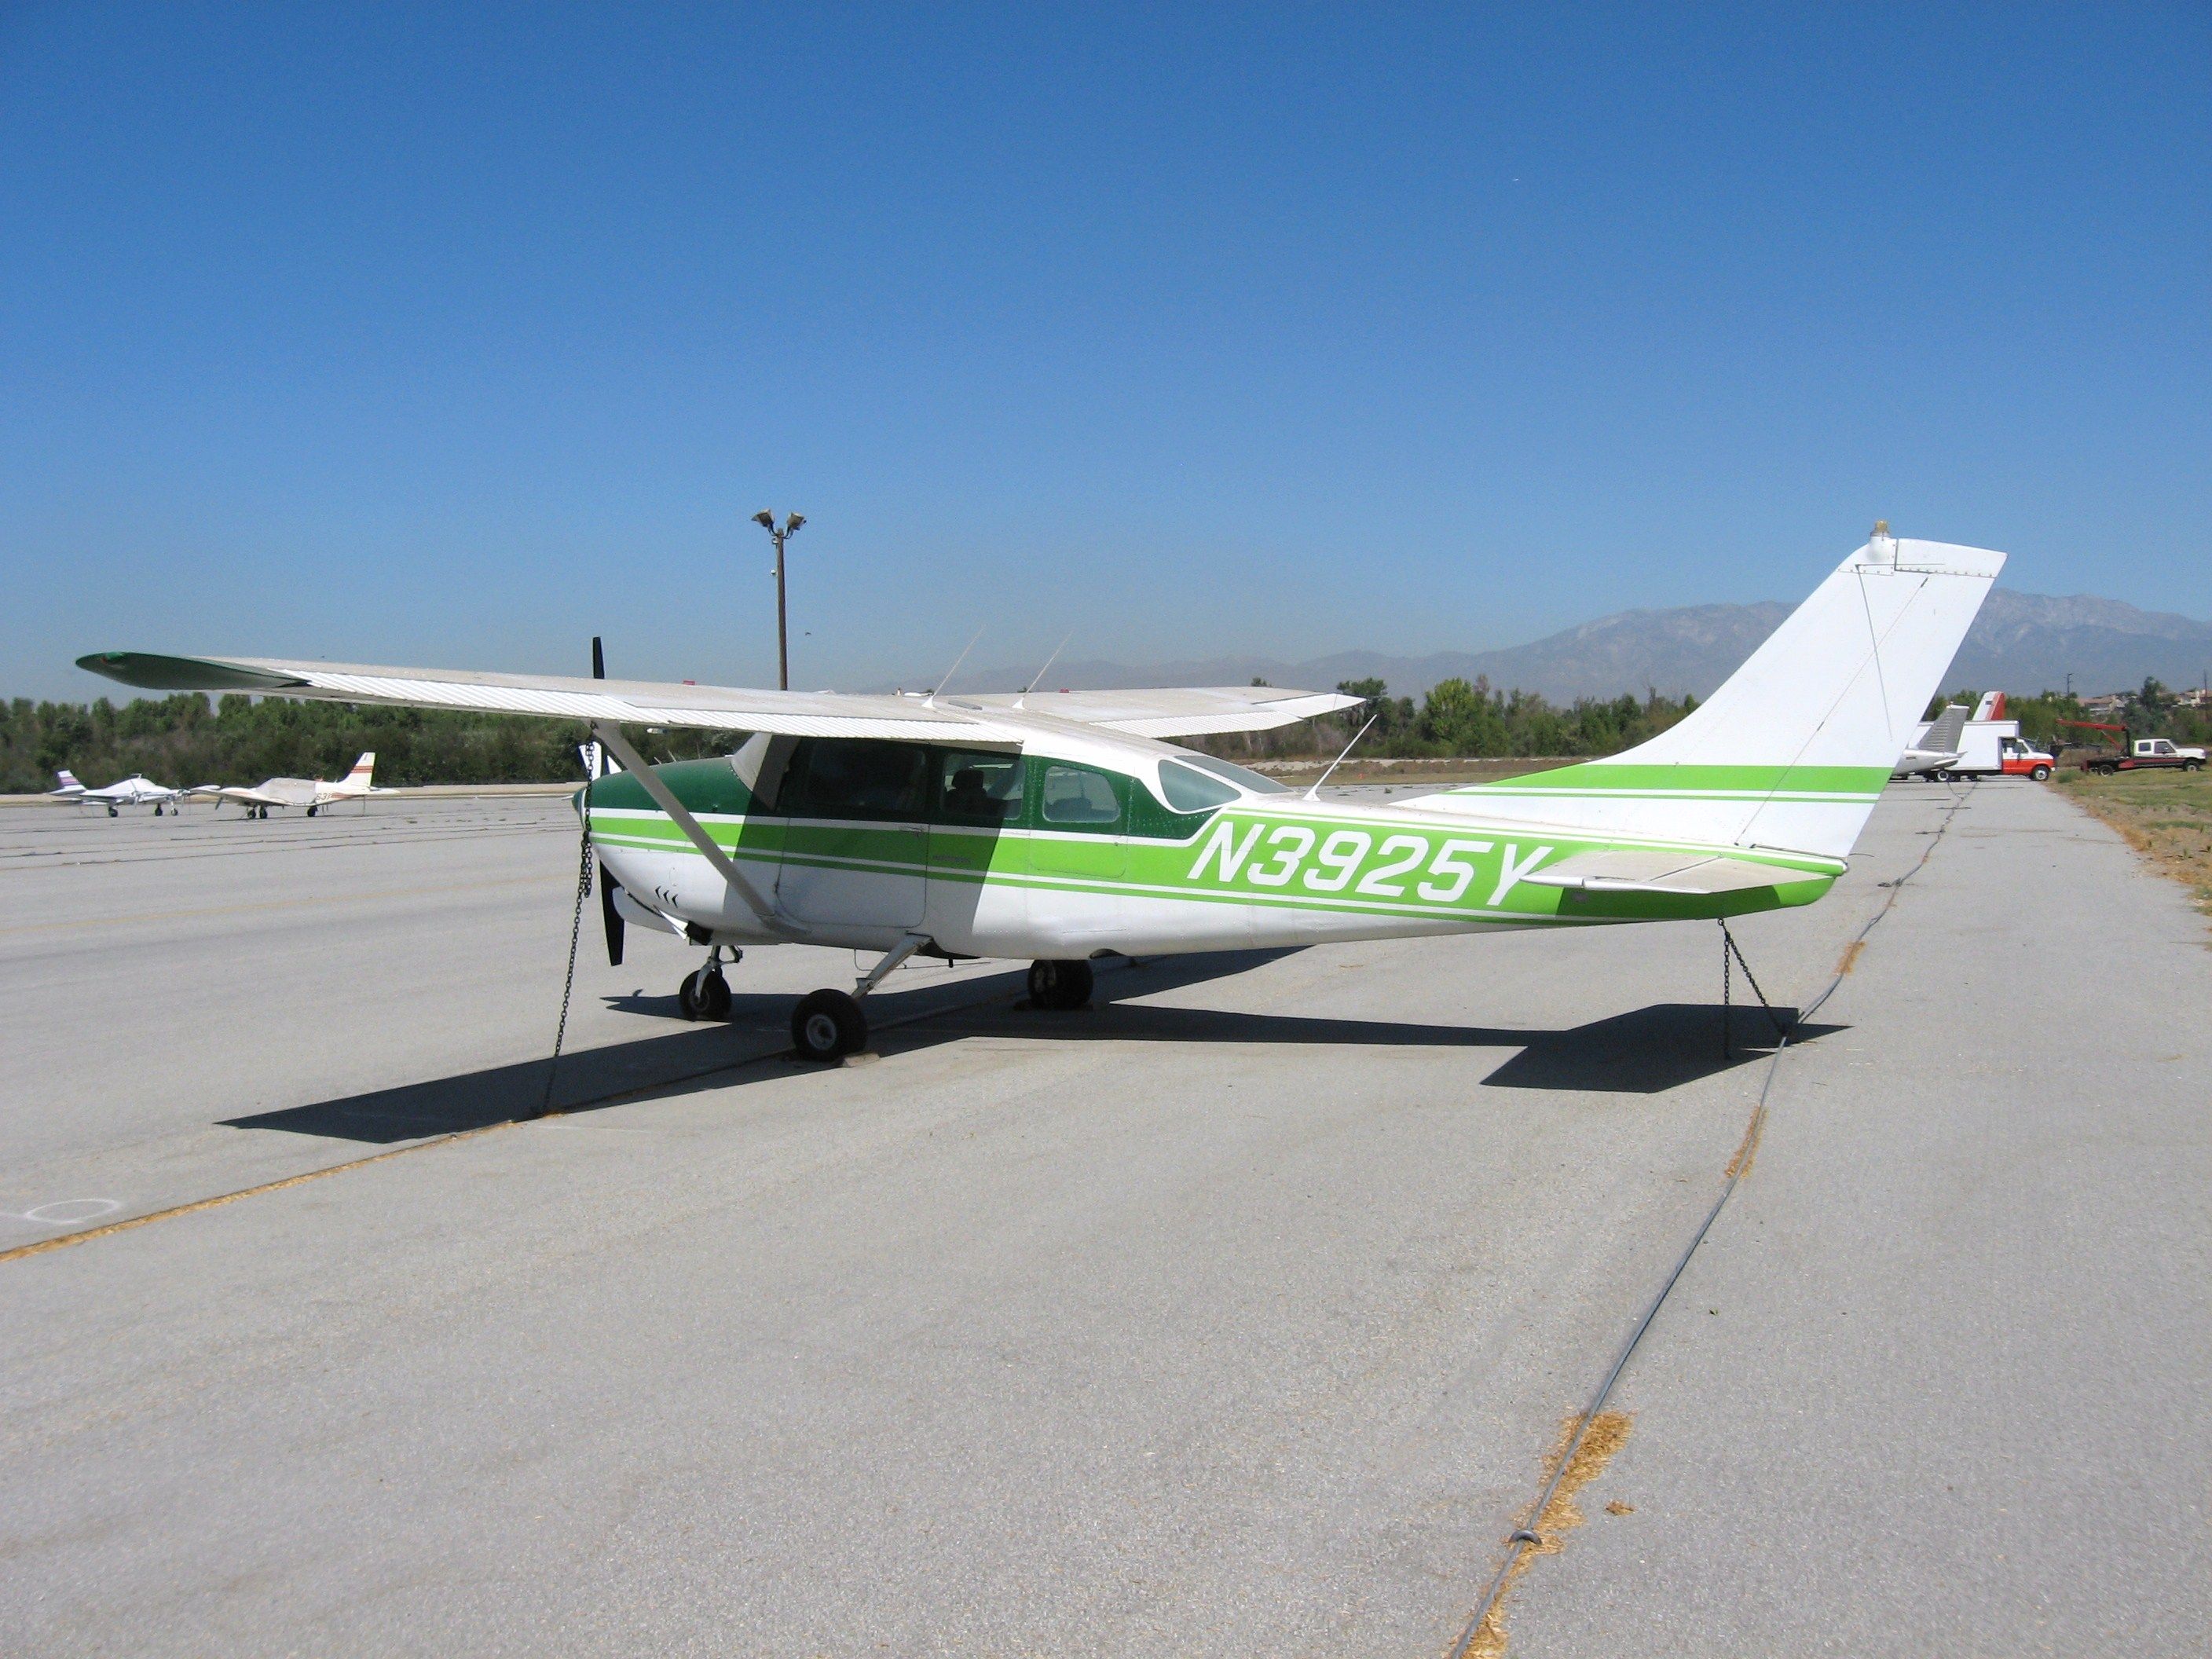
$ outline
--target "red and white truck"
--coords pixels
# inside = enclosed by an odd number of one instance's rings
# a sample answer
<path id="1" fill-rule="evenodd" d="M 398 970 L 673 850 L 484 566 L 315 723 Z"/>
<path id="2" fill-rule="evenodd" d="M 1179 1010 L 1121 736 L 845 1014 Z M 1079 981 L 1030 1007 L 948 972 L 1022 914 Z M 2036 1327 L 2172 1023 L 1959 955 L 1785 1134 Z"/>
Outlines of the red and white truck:
<path id="1" fill-rule="evenodd" d="M 1936 775 L 1941 778 L 1972 778 L 2022 775 L 2040 782 L 2050 776 L 2055 763 L 2053 756 L 2039 749 L 2021 736 L 2018 720 L 1971 720 L 1962 727 L 1959 739 L 1960 758 Z"/>

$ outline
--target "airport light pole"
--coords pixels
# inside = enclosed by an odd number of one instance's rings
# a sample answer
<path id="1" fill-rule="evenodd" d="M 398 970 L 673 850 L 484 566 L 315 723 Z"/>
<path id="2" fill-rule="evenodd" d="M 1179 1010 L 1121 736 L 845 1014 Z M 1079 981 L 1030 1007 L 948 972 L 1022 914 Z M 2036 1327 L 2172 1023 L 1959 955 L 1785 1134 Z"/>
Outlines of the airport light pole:
<path id="1" fill-rule="evenodd" d="M 775 545 L 775 576 L 777 592 L 777 621 L 779 661 L 779 689 L 788 690 L 787 620 L 787 614 L 785 543 L 789 535 L 796 532 L 806 520 L 798 513 L 787 514 L 785 523 L 778 528 L 772 513 L 764 510 L 755 514 L 753 520 L 769 531 Z"/>

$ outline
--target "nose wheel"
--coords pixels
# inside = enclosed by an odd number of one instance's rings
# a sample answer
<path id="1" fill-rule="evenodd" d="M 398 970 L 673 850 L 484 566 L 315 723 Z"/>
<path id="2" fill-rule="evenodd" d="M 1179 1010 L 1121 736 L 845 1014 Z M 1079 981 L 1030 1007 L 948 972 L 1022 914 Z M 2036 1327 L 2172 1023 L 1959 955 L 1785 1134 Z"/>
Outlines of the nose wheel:
<path id="1" fill-rule="evenodd" d="M 683 980 L 678 990 L 679 1006 L 685 1018 L 695 1021 L 702 1020 L 720 1021 L 728 1018 L 732 1006 L 732 995 L 722 970 L 719 950 L 702 965 Z"/>

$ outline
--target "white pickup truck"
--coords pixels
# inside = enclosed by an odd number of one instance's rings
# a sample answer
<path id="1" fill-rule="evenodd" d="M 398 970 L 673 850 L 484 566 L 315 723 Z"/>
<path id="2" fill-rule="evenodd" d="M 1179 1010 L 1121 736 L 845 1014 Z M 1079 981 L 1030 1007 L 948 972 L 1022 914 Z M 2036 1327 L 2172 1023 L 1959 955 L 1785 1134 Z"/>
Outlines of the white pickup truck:
<path id="1" fill-rule="evenodd" d="M 2206 761 L 2206 750 L 2201 747 L 2180 746 L 2166 738 L 2141 738 L 2133 740 L 2124 754 L 2101 753 L 2085 759 L 2081 763 L 2086 769 L 2106 775 L 2133 769 L 2179 769 L 2192 772 L 2202 769 Z"/>

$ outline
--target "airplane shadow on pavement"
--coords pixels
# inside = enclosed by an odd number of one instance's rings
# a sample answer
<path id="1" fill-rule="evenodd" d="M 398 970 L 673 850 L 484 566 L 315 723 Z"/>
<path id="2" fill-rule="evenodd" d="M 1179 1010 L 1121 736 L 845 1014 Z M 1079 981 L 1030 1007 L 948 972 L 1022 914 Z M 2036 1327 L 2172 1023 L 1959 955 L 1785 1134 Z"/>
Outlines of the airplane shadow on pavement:
<path id="1" fill-rule="evenodd" d="M 1711 1003 L 1660 1003 L 1565 1029 L 1498 1028 L 1161 1006 L 1132 1000 L 1246 972 L 1289 951 L 1248 951 L 1153 960 L 1102 970 L 1091 1008 L 1070 1012 L 1030 1011 L 1023 1000 L 1022 969 L 908 989 L 881 989 L 868 1001 L 877 1052 L 889 1057 L 970 1038 L 1510 1049 L 1513 1054 L 1476 1081 L 1486 1087 L 1654 1095 L 1769 1055 L 1776 1030 L 1762 1008 L 1737 1006 L 1729 1016 L 1729 1048 L 1723 1054 L 1723 1008 Z M 724 1087 L 793 1067 L 787 1024 L 794 998 L 738 993 L 729 1019 L 563 1054 L 554 1109 L 573 1114 L 638 1098 Z M 222 1121 L 228 1126 L 386 1145 L 482 1127 L 535 1113 L 544 1097 L 548 1061 L 538 1059 Z M 639 995 L 605 998 L 611 1010 L 674 1018 L 676 998 Z M 1794 1046 L 1844 1028 L 1815 1024 L 1792 1030 Z M 1778 1008 L 1780 1024 L 1792 1026 L 1796 1010 Z"/>

